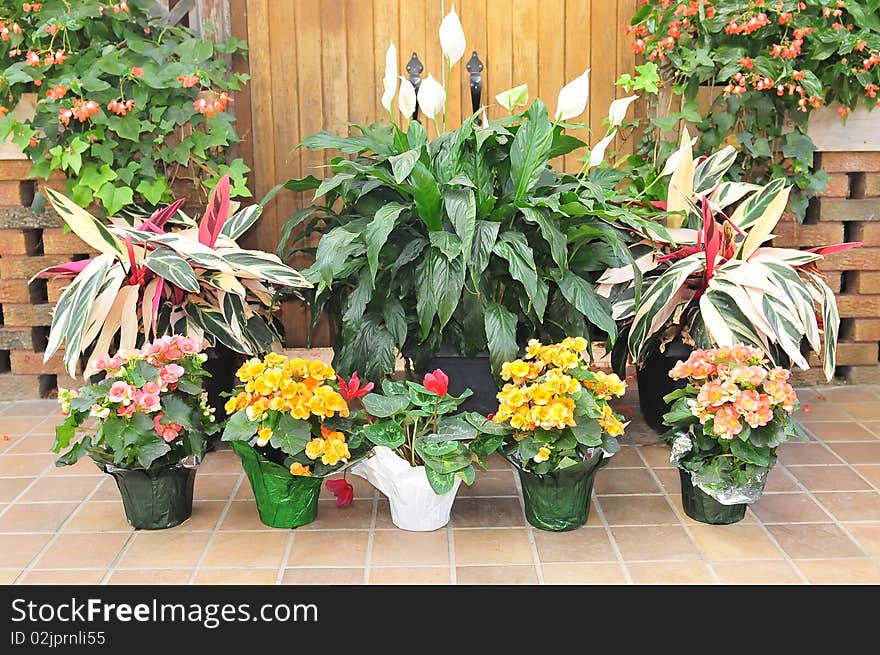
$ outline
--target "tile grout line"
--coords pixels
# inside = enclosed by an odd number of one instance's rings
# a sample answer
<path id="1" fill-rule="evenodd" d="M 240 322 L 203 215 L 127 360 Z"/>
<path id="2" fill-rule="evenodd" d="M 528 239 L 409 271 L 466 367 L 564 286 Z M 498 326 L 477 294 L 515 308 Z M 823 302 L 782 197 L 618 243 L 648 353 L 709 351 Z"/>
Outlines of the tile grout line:
<path id="1" fill-rule="evenodd" d="M 539 585 L 545 585 L 542 565 L 534 534 L 534 527 L 529 524 L 527 520 L 523 520 L 527 529 L 527 535 L 537 580 Z M 514 470 L 513 472 L 515 489 L 517 490 L 517 495 L 524 518 L 525 516 L 524 498 L 523 494 L 520 475 Z"/>
<path id="2" fill-rule="evenodd" d="M 650 467 L 639 449 L 639 455 L 647 468 L 654 481 L 660 488 L 664 490 L 664 498 L 667 504 L 677 518 L 680 525 L 684 530 L 689 540 L 700 555 L 703 562 L 707 567 L 716 584 L 721 584 L 721 580 L 712 562 L 707 556 L 691 532 L 688 525 L 678 511 L 654 470 Z"/>
<path id="3" fill-rule="evenodd" d="M 448 554 L 450 573 L 450 585 L 458 585 L 455 552 L 455 547 L 454 530 L 449 523 L 446 527 L 447 535 Z"/>
<path id="4" fill-rule="evenodd" d="M 284 576 L 295 539 L 295 530 L 291 529 L 288 538 L 285 550 L 276 576 L 275 585 L 277 586 L 282 584 Z"/>
<path id="5" fill-rule="evenodd" d="M 30 561 L 25 567 L 21 569 L 13 584 L 20 584 L 24 577 L 31 572 L 36 564 L 45 554 L 56 541 L 61 534 L 64 527 L 76 517 L 84 504 L 90 500 L 102 485 L 103 481 L 96 484 L 92 490 L 84 499 L 80 500 L 78 505 L 56 529 L 49 539 L 35 556 Z"/>
<path id="6" fill-rule="evenodd" d="M 220 526 L 225 519 L 240 488 L 246 474 L 240 472 L 238 481 L 234 485 L 226 502 L 218 517 L 208 540 L 205 545 L 203 550 L 192 571 L 186 584 L 190 585 L 194 585 L 197 574 L 206 558 L 208 551 L 213 543 L 219 531 Z"/>
<path id="7" fill-rule="evenodd" d="M 595 509 L 606 532 L 606 535 L 610 542 L 618 562 L 622 569 L 625 581 L 627 585 L 633 585 L 634 583 L 626 561 L 624 558 L 605 515 L 604 511 L 601 507 L 601 503 L 597 497 L 594 503 Z"/>
<path id="8" fill-rule="evenodd" d="M 783 555 L 783 560 L 787 562 L 795 572 L 796 576 L 800 579 L 803 584 L 810 585 L 809 581 L 790 556 L 785 550 L 756 513 L 752 512 L 755 516 L 757 523 L 760 527 L 765 535 Z"/>
<path id="9" fill-rule="evenodd" d="M 370 527 L 369 527 L 367 543 L 365 551 L 365 562 L 363 580 L 363 585 L 369 585 L 369 579 L 371 568 L 372 551 L 378 512 L 378 490 L 374 488 L 372 501 Z"/>
<path id="10" fill-rule="evenodd" d="M 17 496 L 10 500 L 6 507 L 0 510 L 0 518 L 31 489 L 45 474 L 55 466 L 54 460 L 45 466 Z M 35 425 L 20 438 L 23 439 L 31 435 L 32 432 L 51 417 L 47 416 Z M 15 444 L 9 444 L 7 448 L 0 452 L 0 456 L 8 456 L 8 451 Z M 23 453 L 19 455 L 38 455 L 41 453 Z M 32 476 L 0 476 L 1 477 L 21 477 L 28 478 Z"/>

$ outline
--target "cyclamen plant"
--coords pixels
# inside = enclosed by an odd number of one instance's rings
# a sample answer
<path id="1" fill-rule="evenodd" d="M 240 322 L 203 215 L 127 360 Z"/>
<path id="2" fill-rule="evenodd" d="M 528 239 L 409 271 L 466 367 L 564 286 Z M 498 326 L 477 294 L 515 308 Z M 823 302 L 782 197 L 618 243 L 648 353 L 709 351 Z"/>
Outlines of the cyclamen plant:
<path id="1" fill-rule="evenodd" d="M 110 216 L 129 203 L 152 207 L 171 198 L 174 180 L 190 180 L 201 197 L 226 173 L 233 179 L 232 196 L 250 196 L 244 177 L 249 170 L 242 160 L 227 161 L 226 148 L 239 140 L 226 110 L 233 91 L 240 90 L 249 75 L 230 71 L 226 58 L 244 54 L 247 44 L 232 38 L 218 44 L 195 36 L 185 28 L 169 26 L 162 21 L 152 0 L 117 2 L 90 0 L 48 0 L 36 3 L 6 2 L 0 10 L 0 119 L 0 141 L 10 134 L 33 162 L 32 176 L 47 177 L 55 170 L 67 174 L 68 190 L 81 207 L 98 200 Z M 12 112 L 24 93 L 36 93 L 37 101 L 33 118 Z"/>
<path id="2" fill-rule="evenodd" d="M 692 474 L 693 483 L 724 504 L 754 501 L 760 496 L 768 473 L 776 461 L 776 448 L 794 435 L 807 442 L 807 437 L 790 415 L 801 406 L 789 381 L 790 370 L 770 366 L 762 350 L 738 343 L 732 347 L 693 351 L 687 361 L 679 361 L 669 374 L 672 379 L 687 381 L 686 386 L 667 395 L 664 400 L 673 404 L 663 420 L 670 428 L 663 438 L 672 445 L 671 463 Z"/>
<path id="3" fill-rule="evenodd" d="M 746 155 L 735 173 L 754 182 L 766 182 L 772 177 L 786 176 L 803 192 L 792 197 L 791 208 L 802 215 L 809 196 L 821 191 L 827 178 L 823 171 L 811 171 L 815 145 L 805 130 L 811 110 L 838 102 L 838 111 L 844 118 L 861 103 L 870 109 L 880 103 L 880 4 L 877 0 L 689 0 L 646 0 L 627 28 L 635 52 L 658 64 L 663 77 L 685 101 L 684 111 L 653 120 L 654 126 L 665 132 L 682 118 L 699 121 L 701 150 L 708 152 L 726 143 L 735 145 Z M 702 121 L 695 115 L 697 92 L 705 85 L 718 87 L 708 114 Z M 654 151 L 660 136 L 654 133 L 643 145 L 642 153 Z M 793 121 L 796 129 L 792 131 L 785 121 Z"/>
<path id="4" fill-rule="evenodd" d="M 206 358 L 200 340 L 174 335 L 159 339 L 138 349 L 125 351 L 113 356 L 101 355 L 90 365 L 103 379 L 78 390 L 59 389 L 59 396 L 62 412 L 67 418 L 56 430 L 55 453 L 66 451 L 57 460 L 58 465 L 72 465 L 86 454 L 101 465 L 111 465 L 121 468 L 148 468 L 176 463 L 189 456 L 202 457 L 205 447 L 205 437 L 220 429 L 214 420 L 214 409 L 207 405 L 207 393 L 202 391 L 202 379 L 209 374 L 201 368 Z M 97 427 L 79 441 L 73 442 L 76 432 L 90 419 L 97 419 Z"/>

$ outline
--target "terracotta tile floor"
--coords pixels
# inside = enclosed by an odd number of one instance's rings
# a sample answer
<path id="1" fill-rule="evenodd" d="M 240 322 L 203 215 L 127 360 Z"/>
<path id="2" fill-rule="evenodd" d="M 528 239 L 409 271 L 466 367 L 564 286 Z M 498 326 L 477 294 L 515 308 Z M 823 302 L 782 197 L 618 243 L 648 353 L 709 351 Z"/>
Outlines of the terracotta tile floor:
<path id="1" fill-rule="evenodd" d="M 764 497 L 748 510 L 745 520 L 733 526 L 705 526 L 682 514 L 677 473 L 668 463 L 668 449 L 640 419 L 633 390 L 623 409 L 632 420 L 622 449 L 598 475 L 588 525 L 570 533 L 550 533 L 530 528 L 523 518 L 517 477 L 504 461 L 496 458 L 473 487 L 461 489 L 448 527 L 432 533 L 408 533 L 394 529 L 386 500 L 361 478 L 353 478 L 356 498 L 352 506 L 339 510 L 325 490 L 316 522 L 296 531 L 272 530 L 259 522 L 248 483 L 231 451 L 210 452 L 197 476 L 194 516 L 183 525 L 167 531 L 135 532 L 126 523 L 115 484 L 86 460 L 72 468 L 55 468 L 48 448 L 56 419 L 54 401 L 0 403 L 0 584 L 361 584 L 537 584 L 779 584 L 880 583 L 880 386 L 801 390 L 801 398 L 810 408 L 799 415 L 814 441 L 783 445 Z"/>

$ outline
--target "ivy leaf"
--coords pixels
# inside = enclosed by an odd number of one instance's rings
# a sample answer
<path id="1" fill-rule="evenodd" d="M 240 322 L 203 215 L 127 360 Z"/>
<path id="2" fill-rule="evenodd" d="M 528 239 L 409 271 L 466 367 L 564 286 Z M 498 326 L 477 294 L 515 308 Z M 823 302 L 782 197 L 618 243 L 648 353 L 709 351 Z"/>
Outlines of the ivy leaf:
<path id="1" fill-rule="evenodd" d="M 152 205 L 158 205 L 166 193 L 170 191 L 166 181 L 164 177 L 159 177 L 152 181 L 144 179 L 140 181 L 135 190 L 140 194 Z"/>
<path id="2" fill-rule="evenodd" d="M 106 183 L 116 179 L 117 175 L 108 165 L 104 164 L 99 168 L 93 164 L 87 164 L 82 170 L 77 181 L 79 185 L 83 185 L 95 191 L 101 189 Z M 92 149 L 94 154 L 94 145 Z"/>
<path id="3" fill-rule="evenodd" d="M 101 199 L 105 209 L 109 215 L 114 215 L 121 209 L 133 202 L 133 193 L 131 187 L 117 187 L 108 182 L 94 195 Z"/>
<path id="4" fill-rule="evenodd" d="M 798 132 L 791 132 L 786 135 L 784 144 L 782 150 L 784 156 L 798 159 L 804 163 L 807 167 L 812 167 L 813 163 L 813 154 L 817 149 L 815 144 L 811 138 L 806 134 Z"/>

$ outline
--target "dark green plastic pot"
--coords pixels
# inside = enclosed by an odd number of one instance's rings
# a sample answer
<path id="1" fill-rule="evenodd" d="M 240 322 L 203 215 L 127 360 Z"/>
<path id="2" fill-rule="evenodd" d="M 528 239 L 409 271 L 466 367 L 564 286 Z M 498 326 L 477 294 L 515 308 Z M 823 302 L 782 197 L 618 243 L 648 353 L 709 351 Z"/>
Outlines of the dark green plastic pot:
<path id="1" fill-rule="evenodd" d="M 520 477 L 524 501 L 525 516 L 530 524 L 540 529 L 550 531 L 565 531 L 577 529 L 588 521 L 591 494 L 596 472 L 608 462 L 600 449 L 590 459 L 572 466 L 541 475 L 523 470 L 516 465 Z"/>
<path id="2" fill-rule="evenodd" d="M 283 466 L 268 460 L 245 442 L 232 440 L 231 447 L 241 460 L 243 468 L 252 486 L 260 519 L 266 526 L 281 528 L 295 528 L 312 522 L 317 516 L 319 493 L 324 478 L 304 476 L 294 476 Z"/>
<path id="3" fill-rule="evenodd" d="M 180 524 L 189 519 L 192 513 L 194 481 L 197 469 L 175 464 L 153 469 L 122 469 L 107 465 L 102 467 L 105 472 L 114 478 L 122 496 L 123 504 L 128 521 L 136 529 L 152 530 L 169 528 Z"/>
<path id="4" fill-rule="evenodd" d="M 692 483 L 691 474 L 683 469 L 679 469 L 681 484 L 681 496 L 683 508 L 687 515 L 697 521 L 714 525 L 724 525 L 739 522 L 744 518 L 747 506 L 745 503 L 732 505 L 724 505 Z"/>

